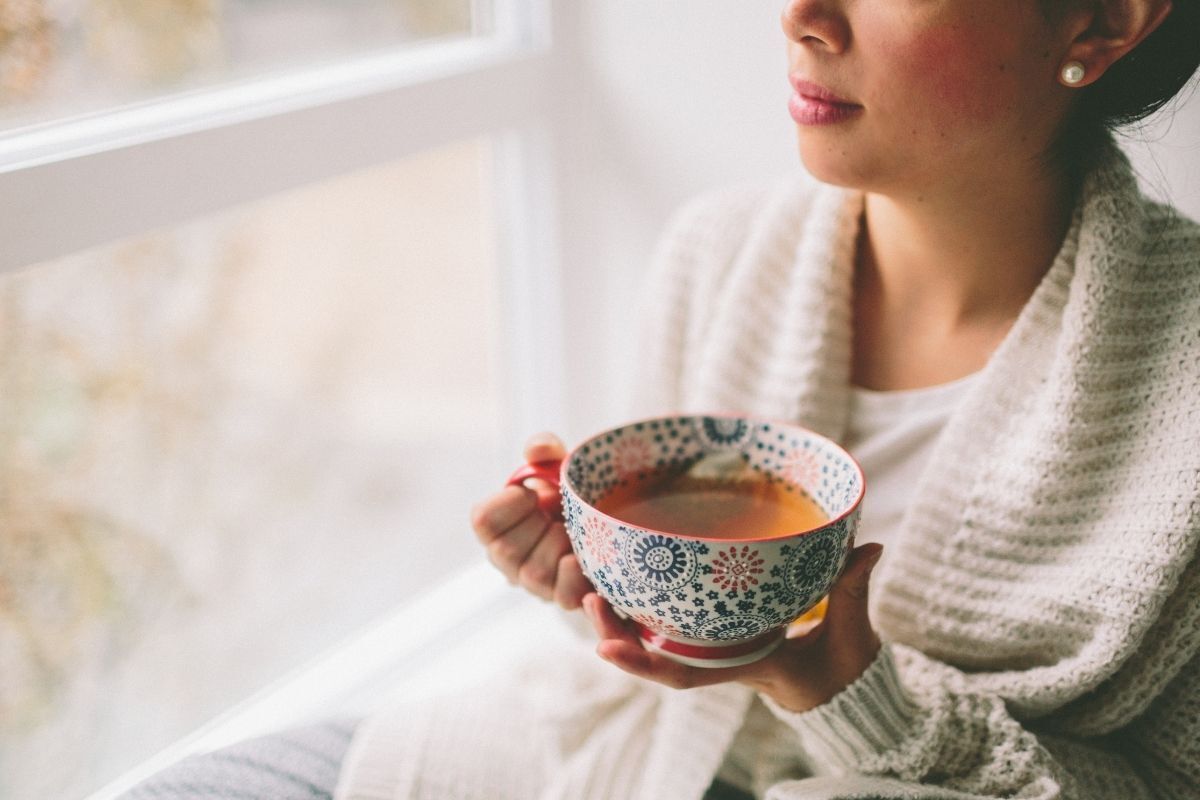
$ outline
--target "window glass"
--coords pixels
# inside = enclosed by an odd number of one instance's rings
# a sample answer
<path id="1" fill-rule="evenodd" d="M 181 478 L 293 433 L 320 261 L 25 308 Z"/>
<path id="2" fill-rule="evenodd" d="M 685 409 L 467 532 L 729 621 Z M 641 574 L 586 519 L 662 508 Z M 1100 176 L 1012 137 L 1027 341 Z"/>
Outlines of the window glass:
<path id="1" fill-rule="evenodd" d="M 496 271 L 489 214 L 487 142 L 470 141 L 276 197 L 196 222 L 0 276 L 0 782 L 1 797 L 77 797 L 97 788 L 272 681 L 351 636 L 359 627 L 479 556 L 468 526 L 468 509 L 503 473 Z"/>
<path id="2" fill-rule="evenodd" d="M 115 106 L 160 95 L 273 71 L 425 40 L 486 32 L 488 5 L 480 0 L 4 0 L 0 5 L 0 130 Z"/>

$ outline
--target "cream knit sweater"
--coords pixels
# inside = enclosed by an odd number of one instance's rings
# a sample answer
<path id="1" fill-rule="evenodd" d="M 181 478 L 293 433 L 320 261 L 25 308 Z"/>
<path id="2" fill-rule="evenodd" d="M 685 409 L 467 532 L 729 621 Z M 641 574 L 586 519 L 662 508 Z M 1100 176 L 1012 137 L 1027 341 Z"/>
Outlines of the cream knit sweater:
<path id="1" fill-rule="evenodd" d="M 872 618 L 886 644 L 866 674 L 823 707 L 798 715 L 772 707 L 788 737 L 761 750 L 778 779 L 766 795 L 771 800 L 834 798 L 1200 798 L 1200 228 L 1141 198 L 1126 160 L 1115 148 L 1087 180 L 1069 234 L 1049 272 L 945 429 L 926 473 L 915 482 L 911 509 L 872 588 Z M 644 343 L 648 412 L 736 410 L 799 421 L 837 439 L 844 432 L 851 357 L 851 277 L 862 196 L 805 181 L 770 189 L 725 193 L 696 200 L 677 217 L 660 249 L 648 304 L 653 327 Z M 412 704 L 382 712 L 360 729 L 343 773 L 340 798 L 689 800 L 701 798 L 755 697 L 736 684 L 679 692 L 635 681 L 594 658 L 588 645 L 532 664 L 509 685 L 466 694 L 453 703 Z"/>

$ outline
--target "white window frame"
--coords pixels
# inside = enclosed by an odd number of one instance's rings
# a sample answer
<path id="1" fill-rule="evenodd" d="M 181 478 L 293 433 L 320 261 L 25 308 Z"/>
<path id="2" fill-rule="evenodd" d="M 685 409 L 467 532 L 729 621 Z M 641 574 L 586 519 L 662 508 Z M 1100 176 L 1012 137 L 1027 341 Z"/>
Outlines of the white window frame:
<path id="1" fill-rule="evenodd" d="M 504 288 L 504 358 L 510 366 L 510 444 L 533 428 L 559 426 L 565 418 L 561 386 L 565 371 L 557 338 L 544 335 L 562 318 L 555 215 L 555 121 L 552 113 L 556 52 L 550 0 L 492 0 L 490 35 L 400 47 L 395 51 L 182 94 L 117 109 L 0 133 L 0 273 L 24 268 L 127 237 L 184 222 L 297 187 L 397 159 L 464 138 L 490 135 L 494 148 L 495 209 L 500 233 L 497 254 Z"/>
<path id="2" fill-rule="evenodd" d="M 0 274 L 23 269 L 132 236 L 175 225 L 308 184 L 385 163 L 466 138 L 487 136 L 493 144 L 492 181 L 501 310 L 507 422 L 503 437 L 517 454 L 520 439 L 534 429 L 560 429 L 566 420 L 565 362 L 560 335 L 564 321 L 556 191 L 562 120 L 555 112 L 556 66 L 563 57 L 551 12 L 552 0 L 492 0 L 492 35 L 400 47 L 394 52 L 245 81 L 0 133 Z M 404 607 L 339 650 L 311 664 L 100 790 L 93 798 L 110 798 L 176 757 L 279 723 L 298 712 L 290 698 L 305 696 L 310 707 L 345 694 L 378 670 L 412 655 L 395 646 L 394 626 L 420 609 Z M 457 611 L 465 620 L 505 602 L 502 581 L 486 582 L 489 572 L 474 566 L 417 605 L 460 593 L 461 584 L 477 586 L 470 604 Z M 328 677 L 339 664 L 342 686 Z"/>

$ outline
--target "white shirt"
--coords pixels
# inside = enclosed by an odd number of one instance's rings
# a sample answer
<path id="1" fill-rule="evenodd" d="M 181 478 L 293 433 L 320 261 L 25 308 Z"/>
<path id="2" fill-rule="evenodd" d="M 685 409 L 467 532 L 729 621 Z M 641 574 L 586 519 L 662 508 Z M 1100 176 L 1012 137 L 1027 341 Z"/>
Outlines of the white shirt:
<path id="1" fill-rule="evenodd" d="M 852 387 L 847 430 L 842 443 L 862 467 L 867 480 L 856 543 L 877 542 L 886 544 L 894 535 L 906 510 L 918 477 L 922 474 L 934 447 L 938 435 L 976 377 L 972 375 L 947 383 L 913 390 L 878 391 Z"/>
<path id="2" fill-rule="evenodd" d="M 916 483 L 926 466 L 941 430 L 975 379 L 975 374 L 944 384 L 911 390 L 881 391 L 852 387 L 847 429 L 842 443 L 863 468 L 867 489 L 864 497 L 856 543 L 877 542 L 885 544 L 895 536 Z M 792 730 L 774 717 L 761 701 L 755 700 L 733 742 L 717 777 L 758 797 L 782 776 L 766 773 L 769 764 L 773 773 L 790 760 L 810 772 L 819 772 L 819 765 L 805 763 L 801 746 Z"/>

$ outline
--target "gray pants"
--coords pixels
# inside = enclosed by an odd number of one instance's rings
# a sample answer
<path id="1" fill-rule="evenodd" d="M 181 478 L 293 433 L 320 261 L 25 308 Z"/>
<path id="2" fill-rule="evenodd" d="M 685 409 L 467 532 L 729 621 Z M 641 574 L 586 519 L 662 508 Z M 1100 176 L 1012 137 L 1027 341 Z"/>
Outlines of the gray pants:
<path id="1" fill-rule="evenodd" d="M 123 795 L 121 800 L 330 800 L 335 789 L 342 760 L 349 746 L 357 720 L 331 720 L 319 724 L 296 728 L 239 743 L 213 752 L 189 757 L 165 769 Z"/>
<path id="2" fill-rule="evenodd" d="M 356 720 L 333 720 L 319 724 L 297 728 L 240 743 L 214 752 L 189 757 L 155 775 L 123 796 L 120 800 L 331 800 L 338 779 L 341 762 L 348 748 L 356 724 Z M 752 800 L 749 796 L 718 781 L 706 793 L 705 800 Z"/>

